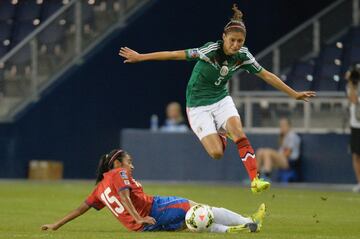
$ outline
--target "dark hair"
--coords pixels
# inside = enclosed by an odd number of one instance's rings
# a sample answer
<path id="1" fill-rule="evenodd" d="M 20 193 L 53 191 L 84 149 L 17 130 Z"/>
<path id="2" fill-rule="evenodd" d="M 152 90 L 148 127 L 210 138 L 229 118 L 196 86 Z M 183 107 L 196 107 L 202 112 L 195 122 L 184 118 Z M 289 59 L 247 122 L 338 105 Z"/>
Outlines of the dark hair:
<path id="1" fill-rule="evenodd" d="M 234 13 L 232 18 L 231 19 L 226 25 L 224 28 L 224 32 L 225 34 L 229 32 L 235 31 L 236 32 L 242 32 L 245 36 L 246 34 L 246 28 L 243 19 L 243 13 L 238 9 L 237 4 L 233 4 L 233 5 L 232 9 Z"/>
<path id="2" fill-rule="evenodd" d="M 103 174 L 107 172 L 112 169 L 113 169 L 114 165 L 114 161 L 117 160 L 121 162 L 127 153 L 124 151 L 120 149 L 114 149 L 108 154 L 102 155 L 99 162 L 96 173 L 96 184 L 102 180 L 103 178 Z"/>

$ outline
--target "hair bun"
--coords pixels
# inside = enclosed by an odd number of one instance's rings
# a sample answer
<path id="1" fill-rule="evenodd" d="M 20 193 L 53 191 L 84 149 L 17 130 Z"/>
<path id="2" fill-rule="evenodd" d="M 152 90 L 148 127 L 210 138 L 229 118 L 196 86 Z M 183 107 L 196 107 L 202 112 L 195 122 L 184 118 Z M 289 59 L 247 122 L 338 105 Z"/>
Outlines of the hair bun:
<path id="1" fill-rule="evenodd" d="M 243 14 L 238 8 L 237 4 L 235 3 L 234 2 L 232 9 L 234 13 L 234 14 L 231 20 L 240 21 L 242 21 Z"/>

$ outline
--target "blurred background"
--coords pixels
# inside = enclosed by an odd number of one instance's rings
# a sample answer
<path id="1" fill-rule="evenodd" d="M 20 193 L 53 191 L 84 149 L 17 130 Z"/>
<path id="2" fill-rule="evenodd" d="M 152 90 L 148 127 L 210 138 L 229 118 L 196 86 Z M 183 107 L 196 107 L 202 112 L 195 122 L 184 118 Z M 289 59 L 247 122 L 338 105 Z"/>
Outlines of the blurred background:
<path id="1" fill-rule="evenodd" d="M 173 133 L 157 129 L 164 124 L 167 103 L 175 101 L 179 102 L 185 115 L 185 90 L 194 62 L 150 62 L 135 64 L 123 64 L 123 59 L 118 56 L 120 46 L 127 46 L 140 52 L 186 49 L 201 46 L 206 42 L 219 40 L 225 25 L 232 16 L 231 6 L 236 1 L 146 0 L 0 0 L 0 178 L 94 178 L 96 166 L 101 155 L 121 146 L 134 156 L 137 178 L 153 180 L 179 180 L 241 181 L 247 177 L 234 145 L 229 144 L 223 160 L 217 161 L 210 159 L 192 132 Z M 290 118 L 294 129 L 301 136 L 301 176 L 296 181 L 326 183 L 355 183 L 349 146 L 349 118 L 344 75 L 350 65 L 360 61 L 359 0 L 344 0 L 292 1 L 240 0 L 236 3 L 243 12 L 247 31 L 246 45 L 261 65 L 279 76 L 287 84 L 297 90 L 315 90 L 318 96 L 308 103 L 292 100 L 254 76 L 244 72 L 237 74 L 228 86 L 241 116 L 245 131 L 255 148 L 266 147 L 276 148 L 279 134 L 278 122 L 281 117 Z"/>

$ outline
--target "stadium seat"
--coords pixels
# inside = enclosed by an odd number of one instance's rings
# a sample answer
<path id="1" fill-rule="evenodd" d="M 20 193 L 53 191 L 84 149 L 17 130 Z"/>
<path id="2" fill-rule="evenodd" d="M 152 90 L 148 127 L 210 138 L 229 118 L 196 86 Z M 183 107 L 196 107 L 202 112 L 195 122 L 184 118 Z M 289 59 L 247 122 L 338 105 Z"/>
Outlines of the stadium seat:
<path id="1" fill-rule="evenodd" d="M 11 4 L 11 0 L 1 0 L 0 3 L 0 21 L 3 22 L 12 23 L 15 12 L 16 5 Z"/>
<path id="2" fill-rule="evenodd" d="M 286 85 L 287 83 L 288 85 L 296 90 L 309 90 L 312 88 L 312 84 L 314 69 L 314 64 L 311 62 L 299 62 L 294 65 L 291 72 L 290 73 L 287 77 Z"/>
<path id="3" fill-rule="evenodd" d="M 348 44 L 350 44 L 352 46 L 356 46 L 360 47 L 360 27 L 356 27 L 358 28 L 353 28 L 349 31 L 348 36 L 349 36 L 349 40 Z"/>
<path id="4" fill-rule="evenodd" d="M 318 73 L 315 78 L 314 85 L 315 90 L 322 91 L 336 91 L 339 89 L 340 73 L 340 68 L 338 65 L 332 64 L 324 64 L 318 67 L 320 67 L 320 68 Z"/>
<path id="5" fill-rule="evenodd" d="M 327 46 L 321 51 L 319 59 L 320 59 L 322 65 L 323 63 L 327 64 L 334 63 L 336 59 L 340 60 L 342 57 L 343 49 L 335 46 Z"/>
<path id="6" fill-rule="evenodd" d="M 350 51 L 348 62 L 351 64 L 357 63 L 360 62 L 360 46 L 353 46 Z"/>
<path id="7" fill-rule="evenodd" d="M 3 43 L 5 42 L 3 41 L 7 40 L 10 40 L 11 38 L 12 25 L 11 23 L 1 22 L 0 23 L 0 44 L 3 45 L 7 45 Z M 9 43 L 10 45 L 10 42 Z"/>
<path id="8" fill-rule="evenodd" d="M 8 49 L 8 47 L 4 46 L 1 44 L 0 45 L 0 59 L 7 53 Z"/>
<path id="9" fill-rule="evenodd" d="M 4 94 L 5 89 L 4 80 L 4 73 L 3 69 L 0 69 L 0 96 Z"/>
<path id="10" fill-rule="evenodd" d="M 18 5 L 17 6 L 16 17 L 15 17 L 17 22 L 25 22 L 32 21 L 35 19 L 39 19 L 40 17 L 41 5 L 39 4 L 37 4 L 36 0 L 29 0 L 25 1 L 20 1 Z"/>
<path id="11" fill-rule="evenodd" d="M 14 47 L 19 43 L 29 34 L 35 29 L 35 26 L 30 22 L 19 23 L 14 27 L 13 36 L 13 40 L 11 46 L 12 47 Z M 19 52 L 9 59 L 9 61 L 13 64 L 27 64 L 30 60 L 31 55 L 30 54 L 30 47 L 28 43 L 26 46 L 22 48 Z"/>
<path id="12" fill-rule="evenodd" d="M 52 24 L 41 32 L 38 36 L 39 41 L 41 44 L 50 45 L 58 43 L 62 40 L 65 35 L 65 29 L 64 25 L 60 25 L 57 21 L 55 24 Z"/>
<path id="13" fill-rule="evenodd" d="M 14 46 L 20 42 L 30 33 L 36 28 L 32 23 L 33 22 L 25 22 L 21 23 L 17 23 L 14 27 L 12 37 L 13 41 L 12 46 Z"/>
<path id="14" fill-rule="evenodd" d="M 47 18 L 53 14 L 63 6 L 63 5 L 62 1 L 58 0 L 52 0 L 50 1 L 44 1 L 44 3 L 41 12 L 41 17 L 42 21 L 46 20 Z"/>

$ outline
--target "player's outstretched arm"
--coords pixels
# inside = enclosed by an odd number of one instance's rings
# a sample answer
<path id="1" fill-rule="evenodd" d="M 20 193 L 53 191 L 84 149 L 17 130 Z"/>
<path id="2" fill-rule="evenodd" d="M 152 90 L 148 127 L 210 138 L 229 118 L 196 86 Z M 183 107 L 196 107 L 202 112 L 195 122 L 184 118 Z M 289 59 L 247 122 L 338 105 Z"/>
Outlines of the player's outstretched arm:
<path id="1" fill-rule="evenodd" d="M 119 193 L 121 199 L 121 203 L 127 211 L 135 220 L 138 224 L 147 224 L 154 225 L 156 222 L 156 220 L 152 217 L 149 216 L 143 217 L 140 216 L 134 206 L 130 198 L 129 188 L 124 190 L 121 190 Z"/>
<path id="2" fill-rule="evenodd" d="M 186 55 L 184 50 L 172 51 L 165 51 L 142 54 L 141 54 L 127 47 L 121 47 L 118 54 L 123 57 L 125 58 L 124 63 L 135 63 L 143 61 L 160 60 L 158 61 L 165 60 L 186 60 Z"/>
<path id="3" fill-rule="evenodd" d="M 297 92 L 287 85 L 280 79 L 274 74 L 264 69 L 262 69 L 257 75 L 269 84 L 281 91 L 287 94 L 291 97 L 298 100 L 302 100 L 308 102 L 310 98 L 316 96 L 316 93 L 313 91 L 309 91 Z"/>
<path id="4" fill-rule="evenodd" d="M 89 207 L 86 203 L 82 203 L 79 207 L 69 213 L 64 217 L 58 221 L 52 224 L 45 224 L 41 226 L 41 230 L 56 230 L 68 222 L 78 217 L 83 214 L 87 211 L 89 210 L 90 206 Z"/>

